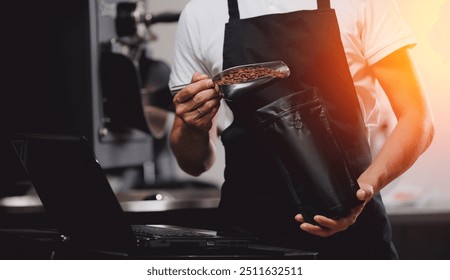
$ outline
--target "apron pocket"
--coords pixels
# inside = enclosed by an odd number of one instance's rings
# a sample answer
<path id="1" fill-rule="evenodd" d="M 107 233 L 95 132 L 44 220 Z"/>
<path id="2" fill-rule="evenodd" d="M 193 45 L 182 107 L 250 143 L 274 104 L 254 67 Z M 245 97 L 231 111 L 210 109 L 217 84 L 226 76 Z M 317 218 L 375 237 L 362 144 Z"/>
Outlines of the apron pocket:
<path id="1" fill-rule="evenodd" d="M 359 188 L 355 176 L 352 176 L 345 154 L 334 136 L 329 123 L 329 118 L 317 88 L 314 87 L 280 98 L 256 111 L 257 129 L 263 140 L 265 147 L 272 155 L 283 173 L 290 192 L 299 211 L 305 218 L 307 222 L 314 223 L 313 217 L 318 214 L 333 218 L 337 218 L 348 215 L 350 210 L 361 203 L 356 197 L 356 192 Z"/>

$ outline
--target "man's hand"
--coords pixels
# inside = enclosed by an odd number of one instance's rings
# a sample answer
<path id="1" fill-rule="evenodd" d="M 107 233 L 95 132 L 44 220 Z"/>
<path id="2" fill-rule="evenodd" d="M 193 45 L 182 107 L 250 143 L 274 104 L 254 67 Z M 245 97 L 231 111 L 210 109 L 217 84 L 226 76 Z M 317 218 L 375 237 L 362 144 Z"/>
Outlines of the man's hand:
<path id="1" fill-rule="evenodd" d="M 367 202 L 372 198 L 374 194 L 374 190 L 372 186 L 368 184 L 363 183 L 359 183 L 360 187 L 356 194 L 356 195 L 359 200 L 364 201 L 364 203 L 357 207 L 351 210 L 350 215 L 336 220 L 331 219 L 321 215 L 317 215 L 313 218 L 319 225 L 315 225 L 305 222 L 303 217 L 300 213 L 295 216 L 295 220 L 300 223 L 300 229 L 311 234 L 322 237 L 328 237 L 338 232 L 345 231 L 352 225 L 356 222 L 357 218 L 364 208 Z"/>
<path id="2" fill-rule="evenodd" d="M 213 82 L 207 75 L 199 73 L 195 73 L 192 78 L 191 83 L 176 94 L 173 100 L 177 117 L 182 120 L 187 127 L 208 133 L 207 132 L 211 129 L 212 121 L 218 110 L 220 105 L 220 97 L 214 86 Z"/>

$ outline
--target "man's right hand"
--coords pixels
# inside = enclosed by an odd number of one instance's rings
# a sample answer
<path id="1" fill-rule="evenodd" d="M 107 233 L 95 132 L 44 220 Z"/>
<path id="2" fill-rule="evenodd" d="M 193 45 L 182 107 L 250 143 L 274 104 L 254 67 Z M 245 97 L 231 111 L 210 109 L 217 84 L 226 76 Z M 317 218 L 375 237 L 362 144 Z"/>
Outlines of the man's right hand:
<path id="1" fill-rule="evenodd" d="M 188 128 L 192 128 L 199 131 L 208 132 L 212 126 L 212 121 L 218 110 L 220 105 L 220 98 L 219 94 L 214 87 L 214 83 L 207 75 L 196 72 L 193 76 L 190 84 L 185 87 L 174 96 L 173 101 L 175 108 L 175 112 L 178 118 L 180 118 Z"/>

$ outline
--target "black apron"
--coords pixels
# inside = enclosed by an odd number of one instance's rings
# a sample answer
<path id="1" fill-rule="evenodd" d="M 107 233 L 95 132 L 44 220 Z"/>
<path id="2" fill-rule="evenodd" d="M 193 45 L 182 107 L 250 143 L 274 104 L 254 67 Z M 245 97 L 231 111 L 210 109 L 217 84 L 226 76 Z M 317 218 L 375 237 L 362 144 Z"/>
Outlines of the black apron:
<path id="1" fill-rule="evenodd" d="M 225 34 L 223 56 L 223 69 L 238 65 L 277 60 L 285 61 L 292 72 L 289 78 L 276 80 L 263 88 L 242 95 L 228 104 L 234 115 L 234 122 L 222 133 L 221 138 L 225 148 L 225 181 L 222 187 L 222 195 L 219 207 L 224 231 L 235 231 L 257 235 L 266 243 L 319 252 L 319 259 L 388 259 L 397 257 L 391 241 L 391 228 L 380 196 L 376 195 L 367 205 L 355 224 L 346 231 L 327 238 L 317 237 L 301 231 L 294 217 L 299 211 L 286 181 L 286 171 L 281 170 L 276 160 L 267 152 L 260 135 L 254 131 L 256 111 L 294 93 L 307 97 L 311 92 L 311 88 L 320 88 L 320 97 L 326 105 L 335 133 L 351 162 L 352 172 L 358 177 L 370 163 L 371 158 L 367 154 L 368 148 L 363 121 L 360 111 L 347 108 L 360 108 L 343 48 L 335 12 L 331 9 L 329 0 L 318 0 L 318 9 L 266 15 L 241 20 L 237 0 L 228 0 L 228 5 L 230 18 L 225 28 Z M 302 171 L 298 171 L 298 178 L 302 179 Z"/>

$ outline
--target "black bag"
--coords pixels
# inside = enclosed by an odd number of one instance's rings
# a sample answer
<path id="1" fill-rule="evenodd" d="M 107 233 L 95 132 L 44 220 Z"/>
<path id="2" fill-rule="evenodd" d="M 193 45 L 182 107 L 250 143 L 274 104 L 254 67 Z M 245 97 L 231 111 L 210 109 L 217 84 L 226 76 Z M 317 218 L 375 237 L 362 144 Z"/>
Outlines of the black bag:
<path id="1" fill-rule="evenodd" d="M 258 125 L 258 132 L 264 140 L 265 148 L 272 154 L 285 176 L 286 182 L 299 211 L 304 217 L 307 222 L 314 223 L 313 217 L 318 214 L 333 218 L 338 218 L 348 215 L 350 210 L 361 203 L 356 196 L 356 192 L 359 188 L 357 181 L 357 176 L 351 166 L 351 161 L 348 157 L 348 153 L 353 151 L 344 151 L 334 134 L 329 121 L 329 116 L 317 88 L 312 87 L 307 89 L 278 99 L 258 109 L 255 114 Z"/>

